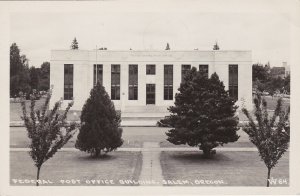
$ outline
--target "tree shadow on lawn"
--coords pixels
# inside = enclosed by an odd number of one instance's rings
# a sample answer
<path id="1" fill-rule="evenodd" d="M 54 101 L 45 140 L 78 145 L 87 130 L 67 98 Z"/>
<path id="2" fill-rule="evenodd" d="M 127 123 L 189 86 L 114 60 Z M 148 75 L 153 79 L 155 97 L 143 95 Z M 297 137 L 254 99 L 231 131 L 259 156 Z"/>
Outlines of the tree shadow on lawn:
<path id="1" fill-rule="evenodd" d="M 266 180 L 266 168 L 263 162 L 260 158 L 257 152 L 241 151 L 234 152 L 230 151 L 226 152 L 220 151 L 210 159 L 204 157 L 201 151 L 196 152 L 182 151 L 184 152 L 165 151 L 161 153 L 161 162 L 164 179 L 186 179 L 193 180 L 198 178 L 203 179 L 222 179 L 226 182 L 228 186 L 265 186 Z M 271 176 L 277 179 L 285 179 L 289 180 L 289 153 L 285 153 L 282 158 L 272 172 Z M 282 184 L 282 186 L 288 186 L 288 184 Z"/>
<path id="2" fill-rule="evenodd" d="M 170 157 L 175 160 L 182 161 L 187 161 L 196 162 L 194 161 L 203 162 L 219 162 L 228 161 L 232 161 L 232 159 L 225 154 L 218 152 L 210 157 L 209 158 L 204 156 L 204 154 L 200 151 L 196 152 L 175 152 L 171 154 L 169 154 L 169 158 Z"/>
<path id="3" fill-rule="evenodd" d="M 109 154 L 104 154 L 100 156 L 96 157 L 89 155 L 91 154 L 86 153 L 84 154 L 83 154 L 80 156 L 74 157 L 74 159 L 85 161 L 109 161 L 117 159 L 118 157 L 117 155 Z"/>

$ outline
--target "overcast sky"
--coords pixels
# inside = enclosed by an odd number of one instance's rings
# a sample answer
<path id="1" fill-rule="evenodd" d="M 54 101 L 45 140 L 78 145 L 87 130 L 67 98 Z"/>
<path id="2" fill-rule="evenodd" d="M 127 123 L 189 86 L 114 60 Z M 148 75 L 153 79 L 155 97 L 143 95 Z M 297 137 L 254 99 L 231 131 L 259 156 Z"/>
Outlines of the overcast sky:
<path id="1" fill-rule="evenodd" d="M 11 43 L 16 42 L 20 48 L 22 53 L 26 55 L 30 61 L 31 66 L 39 67 L 43 61 L 50 61 L 50 51 L 53 49 L 69 49 L 71 42 L 75 36 L 79 43 L 79 48 L 88 50 L 95 49 L 96 45 L 99 47 L 106 47 L 110 50 L 127 50 L 131 48 L 134 50 L 147 50 L 152 49 L 159 50 L 163 50 L 168 42 L 172 50 L 192 50 L 196 48 L 206 50 L 212 49 L 214 42 L 218 41 L 221 50 L 252 50 L 253 58 L 253 63 L 258 62 L 265 63 L 269 60 L 272 66 L 281 66 L 283 61 L 290 62 L 290 29 L 288 15 L 277 13 L 229 13 L 181 12 L 136 12 L 100 13 L 65 13 L 61 12 L 57 13 L 50 12 L 34 13 L 16 13 L 11 15 L 10 26 L 10 39 Z"/>

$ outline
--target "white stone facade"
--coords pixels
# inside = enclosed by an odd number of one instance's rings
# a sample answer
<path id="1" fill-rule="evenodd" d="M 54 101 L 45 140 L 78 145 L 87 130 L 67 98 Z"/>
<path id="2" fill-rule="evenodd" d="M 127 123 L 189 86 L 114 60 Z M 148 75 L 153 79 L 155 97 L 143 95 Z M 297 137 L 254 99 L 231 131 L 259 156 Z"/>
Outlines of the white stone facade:
<path id="1" fill-rule="evenodd" d="M 73 89 L 74 105 L 72 110 L 81 110 L 84 103 L 89 96 L 90 91 L 93 86 L 93 74 L 94 64 L 103 64 L 103 85 L 110 96 L 111 94 L 111 64 L 120 64 L 120 100 L 113 100 L 115 104 L 116 109 L 121 109 L 125 112 L 127 108 L 133 107 L 147 107 L 146 102 L 146 84 L 152 83 L 156 85 L 155 94 L 155 106 L 164 110 L 169 106 L 173 104 L 177 90 L 180 85 L 181 79 L 181 70 L 183 64 L 188 64 L 199 69 L 199 64 L 207 64 L 209 69 L 209 75 L 216 72 L 224 83 L 226 89 L 228 89 L 229 78 L 229 64 L 238 64 L 238 97 L 237 106 L 242 104 L 251 110 L 252 106 L 252 59 L 251 51 L 236 51 L 218 50 L 202 51 L 198 50 L 186 51 L 175 51 L 171 50 L 157 51 L 136 51 L 132 50 L 126 51 L 94 50 L 51 50 L 50 77 L 50 84 L 53 85 L 53 94 L 50 103 L 50 108 L 57 101 L 64 96 L 64 64 L 73 64 Z M 128 82 L 129 64 L 138 64 L 138 100 L 128 100 Z M 173 65 L 173 100 L 164 100 L 164 64 L 169 64 Z M 155 75 L 146 75 L 146 64 L 156 64 L 156 71 Z M 65 100 L 63 104 L 63 108 L 65 107 L 70 100 Z"/>

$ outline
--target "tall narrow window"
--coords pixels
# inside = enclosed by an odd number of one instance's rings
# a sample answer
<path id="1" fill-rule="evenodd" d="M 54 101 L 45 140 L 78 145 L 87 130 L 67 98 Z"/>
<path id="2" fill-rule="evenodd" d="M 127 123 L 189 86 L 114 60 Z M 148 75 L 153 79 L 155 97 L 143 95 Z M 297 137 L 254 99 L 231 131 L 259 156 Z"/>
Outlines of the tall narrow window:
<path id="1" fill-rule="evenodd" d="M 94 87 L 97 83 L 98 81 L 102 86 L 103 82 L 103 65 L 101 64 L 94 64 Z"/>
<path id="2" fill-rule="evenodd" d="M 131 100 L 138 100 L 138 65 L 134 64 L 130 64 L 132 65 L 129 65 L 129 92 L 128 97 L 129 95 L 128 99 Z"/>
<path id="3" fill-rule="evenodd" d="M 208 65 L 206 64 L 204 65 L 199 65 L 199 71 L 202 73 L 208 78 Z"/>
<path id="4" fill-rule="evenodd" d="M 173 65 L 164 65 L 164 100 L 173 100 Z"/>
<path id="5" fill-rule="evenodd" d="M 184 64 L 186 65 L 182 65 L 181 76 L 181 82 L 183 82 L 184 78 L 187 73 L 191 68 L 191 65 L 190 65 Z"/>
<path id="6" fill-rule="evenodd" d="M 235 65 L 229 65 L 229 95 L 235 99 L 236 100 L 238 100 L 238 65 L 234 64 Z"/>
<path id="7" fill-rule="evenodd" d="M 64 64 L 64 100 L 72 100 L 73 98 L 73 64 Z"/>
<path id="8" fill-rule="evenodd" d="M 111 99 L 114 100 L 120 100 L 120 65 L 118 64 L 114 64 L 112 65 L 111 66 Z"/>
<path id="9" fill-rule="evenodd" d="M 153 64 L 150 64 L 146 65 L 146 75 L 155 75 L 155 65 Z"/>

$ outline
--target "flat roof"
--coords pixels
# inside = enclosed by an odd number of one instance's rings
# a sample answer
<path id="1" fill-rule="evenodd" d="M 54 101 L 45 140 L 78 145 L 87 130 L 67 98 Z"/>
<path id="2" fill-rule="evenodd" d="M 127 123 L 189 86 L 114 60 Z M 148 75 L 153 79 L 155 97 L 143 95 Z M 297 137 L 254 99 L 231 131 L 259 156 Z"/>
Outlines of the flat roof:
<path id="1" fill-rule="evenodd" d="M 90 52 L 94 51 L 105 52 L 198 52 L 196 51 L 201 52 L 252 52 L 252 50 L 133 50 L 135 49 L 129 50 L 112 50 L 106 49 L 108 50 L 103 50 L 97 49 L 99 50 L 94 49 L 90 50 L 82 49 L 78 49 L 74 50 L 70 49 L 54 49 L 50 51 L 81 51 Z"/>

